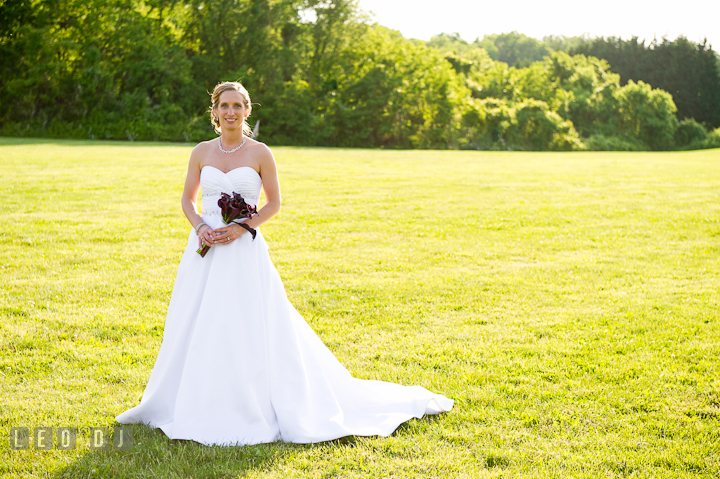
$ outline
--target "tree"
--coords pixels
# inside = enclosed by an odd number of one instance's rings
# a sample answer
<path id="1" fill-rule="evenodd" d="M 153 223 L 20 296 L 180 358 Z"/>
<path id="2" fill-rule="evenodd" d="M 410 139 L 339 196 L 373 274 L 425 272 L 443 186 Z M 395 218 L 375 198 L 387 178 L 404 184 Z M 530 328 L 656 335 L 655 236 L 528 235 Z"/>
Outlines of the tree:
<path id="1" fill-rule="evenodd" d="M 490 55 L 492 59 L 506 63 L 510 66 L 514 66 L 519 68 L 528 66 L 532 63 L 538 61 L 542 61 L 545 56 L 549 55 L 551 50 L 539 40 L 532 38 L 514 31 L 509 33 L 487 35 L 481 40 L 476 40 L 475 44 L 479 47 L 486 49 Z"/>
<path id="2" fill-rule="evenodd" d="M 614 133 L 617 126 L 614 112 L 616 108 L 614 94 L 619 87 L 619 76 L 609 71 L 609 65 L 604 61 L 597 58 L 580 55 L 571 56 L 563 52 L 554 52 L 546 62 L 549 73 L 555 88 L 569 93 L 569 95 L 555 93 L 555 98 L 551 100 L 558 111 L 567 116 L 585 137 L 595 132 Z"/>
<path id="3" fill-rule="evenodd" d="M 456 146 L 460 104 L 469 93 L 456 73 L 440 53 L 421 44 L 416 44 L 405 39 L 397 32 L 378 26 L 369 26 L 364 34 L 342 55 L 337 67 L 337 86 L 326 109 L 326 122 L 332 125 L 332 137 L 323 141 L 341 146 L 372 146 L 414 148 L 450 148 Z"/>
<path id="4" fill-rule="evenodd" d="M 675 117 L 676 108 L 673 102 L 672 96 L 668 93 L 659 89 L 654 89 L 649 85 L 641 81 L 637 83 L 630 80 L 627 85 L 617 90 L 615 96 L 618 102 L 621 130 L 628 133 L 646 144 L 653 150 L 666 150 L 674 147 L 674 135 L 677 128 L 677 121 Z"/>
<path id="5" fill-rule="evenodd" d="M 584 149 L 584 145 L 573 125 L 570 121 L 564 119 L 555 112 L 551 111 L 545 102 L 530 99 L 515 105 L 515 120 L 508 131 L 509 142 L 524 149 L 561 151 L 566 150 L 579 150 Z"/>
<path id="6" fill-rule="evenodd" d="M 636 37 L 626 41 L 616 37 L 600 38 L 585 42 L 571 49 L 572 54 L 581 53 L 598 57 L 607 60 L 611 66 L 612 70 L 620 74 L 622 86 L 631 80 L 644 82 L 671 93 L 677 106 L 677 115 L 679 119 L 692 118 L 711 127 L 720 127 L 720 76 L 717 65 L 717 55 L 707 43 L 696 44 L 681 36 L 672 42 L 664 38 L 661 42 L 654 41 L 647 45 Z"/>

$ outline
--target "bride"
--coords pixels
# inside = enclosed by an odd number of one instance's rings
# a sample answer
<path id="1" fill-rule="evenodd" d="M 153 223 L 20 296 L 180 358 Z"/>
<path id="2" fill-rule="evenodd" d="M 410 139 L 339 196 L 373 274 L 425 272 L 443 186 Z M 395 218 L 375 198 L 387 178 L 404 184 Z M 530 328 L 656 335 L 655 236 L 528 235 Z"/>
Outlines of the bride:
<path id="1" fill-rule="evenodd" d="M 362 380 L 351 376 L 288 301 L 280 278 L 270 259 L 266 243 L 258 227 L 280 211 L 281 197 L 275 160 L 269 147 L 246 136 L 251 132 L 246 120 L 252 110 L 249 94 L 239 82 L 218 83 L 212 94 L 211 121 L 220 137 L 198 144 L 191 153 L 182 199 L 182 209 L 193 227 L 180 263 L 165 322 L 163 341 L 140 403 L 115 418 L 120 424 L 141 423 L 160 429 L 171 439 L 189 439 L 208 445 L 244 445 L 273 442 L 315 443 L 350 435 L 387 436 L 406 420 L 451 410 L 454 401 L 419 386 L 405 386 L 377 380 Z M 257 206 L 262 186 L 267 202 L 244 226 L 224 223 L 217 202 L 222 193 L 239 192 L 248 203 Z M 203 201 L 202 215 L 197 212 L 196 201 L 201 188 Z M 205 244 L 211 248 L 203 258 L 196 251 Z M 255 238 L 249 233 L 250 228 L 257 230 Z"/>

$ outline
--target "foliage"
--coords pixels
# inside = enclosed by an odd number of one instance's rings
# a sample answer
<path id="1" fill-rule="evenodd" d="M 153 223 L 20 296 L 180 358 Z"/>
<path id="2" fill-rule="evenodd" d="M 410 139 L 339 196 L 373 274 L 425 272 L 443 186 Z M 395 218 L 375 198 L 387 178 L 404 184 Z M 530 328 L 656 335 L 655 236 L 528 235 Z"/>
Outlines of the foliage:
<path id="1" fill-rule="evenodd" d="M 65 2 L 41 1 L 34 6 L 34 14 L 27 17 L 22 24 L 6 27 L 0 46 L 0 74 L 5 81 L 0 89 L 0 121 L 6 133 L 62 137 L 148 139 L 163 139 L 173 135 L 179 139 L 190 139 L 185 111 L 192 108 L 192 98 L 198 96 L 189 71 L 189 62 L 171 27 L 133 8 L 125 0 L 107 0 L 90 3 L 78 0 Z M 23 0 L 12 0 L 2 6 L 3 10 L 10 5 Z"/>
<path id="2" fill-rule="evenodd" d="M 472 99 L 463 115 L 464 137 L 468 142 L 461 145 L 463 148 L 472 149 L 550 150 L 557 151 L 570 150 L 581 150 L 585 147 L 571 121 L 563 119 L 559 114 L 551 110 L 546 102 L 530 99 L 512 104 L 505 100 L 493 98 L 482 99 Z"/>
<path id="3" fill-rule="evenodd" d="M 335 65 L 332 90 L 327 92 L 322 108 L 325 135 L 321 144 L 358 147 L 371 145 L 384 147 L 427 148 L 452 146 L 455 141 L 454 128 L 457 123 L 456 112 L 461 101 L 469 94 L 449 63 L 443 61 L 443 56 L 433 49 L 407 41 L 396 32 L 380 27 L 367 27 L 362 35 Z"/>
<path id="4" fill-rule="evenodd" d="M 606 136 L 602 134 L 593 134 L 588 138 L 584 140 L 588 150 L 597 151 L 648 151 L 648 146 L 629 135 L 618 134 L 614 136 Z"/>
<path id="5" fill-rule="evenodd" d="M 537 61 L 542 61 L 545 56 L 549 55 L 551 50 L 540 41 L 515 31 L 508 33 L 486 35 L 482 40 L 477 39 L 475 43 L 481 48 L 485 48 L 494 60 L 500 61 L 519 68 L 525 67 Z"/>
<path id="6" fill-rule="evenodd" d="M 707 138 L 704 140 L 703 139 L 702 148 L 708 148 L 706 149 L 715 148 L 720 148 L 720 127 L 708 134 Z"/>
<path id="7" fill-rule="evenodd" d="M 677 127 L 677 121 L 674 114 L 676 110 L 671 95 L 661 90 L 655 89 L 640 80 L 637 84 L 631 80 L 628 84 L 618 90 L 615 95 L 618 102 L 620 125 L 621 130 L 628 133 L 649 146 L 652 150 L 665 150 L 674 147 L 674 134 Z"/>
<path id="8" fill-rule="evenodd" d="M 620 91 L 623 78 L 611 70 L 615 65 L 593 56 L 566 53 L 591 44 L 588 37 L 546 37 L 543 42 L 515 32 L 492 35 L 468 43 L 457 34 L 440 34 L 428 42 L 405 39 L 397 32 L 370 22 L 354 0 L 197 0 L 6 0 L 0 7 L 0 135 L 140 140 L 200 141 L 214 136 L 207 117 L 208 93 L 218 81 L 239 80 L 245 84 L 255 102 L 250 123 L 261 122 L 261 139 L 271 144 L 387 148 L 582 149 L 589 137 L 597 147 L 640 145 L 655 149 L 672 148 L 676 134 L 667 113 L 675 107 L 657 90 Z M 657 58 L 682 71 L 686 56 L 700 68 L 715 52 L 682 39 L 653 46 Z M 622 45 L 624 56 L 647 58 L 645 47 L 638 43 Z M 712 107 L 712 95 L 703 93 L 695 106 Z M 701 85 L 711 85 L 714 77 L 703 70 Z M 643 117 L 642 99 L 655 101 Z M 678 137 L 686 145 L 699 145 L 699 140 L 685 140 L 683 130 Z M 676 78 L 668 73 L 654 87 Z M 685 91 L 672 90 L 686 104 Z"/>
<path id="9" fill-rule="evenodd" d="M 686 119 L 678 123 L 678 127 L 675 133 L 675 142 L 677 146 L 683 147 L 695 142 L 701 142 L 706 139 L 708 133 L 703 125 L 692 119 Z"/>
<path id="10" fill-rule="evenodd" d="M 720 74 L 717 55 L 705 41 L 699 45 L 681 36 L 673 41 L 663 38 L 661 42 L 654 40 L 647 45 L 636 37 L 629 40 L 623 40 L 617 37 L 589 39 L 569 48 L 572 54 L 580 53 L 606 59 L 614 71 L 620 74 L 623 86 L 631 80 L 643 81 L 672 94 L 673 99 L 677 106 L 677 115 L 679 119 L 692 118 L 711 127 L 720 127 Z"/>
<path id="11" fill-rule="evenodd" d="M 574 48 L 578 47 L 591 40 L 591 37 L 587 34 L 580 36 L 574 36 L 570 37 L 561 35 L 549 35 L 543 37 L 543 42 L 546 46 L 546 47 L 552 51 L 557 51 L 568 52 Z"/>
<path id="12" fill-rule="evenodd" d="M 449 61 L 458 74 L 468 74 L 471 70 L 478 71 L 482 71 L 492 67 L 495 63 L 486 49 L 477 46 L 477 42 L 470 44 L 464 40 L 456 33 L 451 35 L 442 33 L 433 37 L 426 44 L 430 47 L 439 51 L 446 55 L 446 60 Z"/>
<path id="13" fill-rule="evenodd" d="M 508 134 L 510 144 L 521 145 L 530 150 L 546 150 L 559 151 L 585 149 L 583 144 L 571 121 L 563 119 L 558 113 L 551 111 L 546 103 L 538 100 L 529 99 L 515 105 L 515 117 L 516 121 Z"/>
<path id="14" fill-rule="evenodd" d="M 489 132 L 513 149 L 583 149 L 583 144 L 579 134 L 584 138 L 596 137 L 590 149 L 608 149 L 615 145 L 620 149 L 667 149 L 673 147 L 676 122 L 674 117 L 675 107 L 669 94 L 648 85 L 620 87 L 618 75 L 609 71 L 609 65 L 603 60 L 582 55 L 571 56 L 563 52 L 554 52 L 542 62 L 537 62 L 527 68 L 518 69 L 499 63 L 484 71 L 470 71 L 467 77 L 473 96 L 486 100 L 495 99 L 503 100 L 508 107 L 508 115 L 494 127 L 488 124 Z M 565 128 L 564 133 L 554 130 L 563 140 L 549 141 L 545 130 L 536 128 L 520 129 L 518 134 L 507 136 L 504 132 L 517 120 L 516 110 L 526 108 L 530 105 L 538 111 L 552 112 L 557 118 L 567 122 L 549 121 L 557 128 Z M 506 123 L 507 128 L 498 127 Z M 615 138 L 611 142 L 605 138 Z"/>
<path id="15" fill-rule="evenodd" d="M 675 106 L 669 94 L 646 85 L 641 89 L 620 87 L 620 76 L 610 70 L 610 65 L 604 60 L 579 54 L 572 56 L 564 52 L 553 52 L 541 62 L 536 62 L 525 68 L 509 67 L 503 62 L 485 63 L 484 68 L 473 62 L 465 62 L 470 66 L 461 72 L 473 97 L 483 100 L 503 100 L 508 113 L 497 116 L 497 102 L 484 103 L 468 102 L 463 118 L 466 127 L 472 122 L 471 117 L 481 118 L 476 110 L 480 107 L 489 107 L 488 115 L 482 118 L 503 118 L 494 124 L 485 122 L 486 132 L 481 135 L 477 120 L 467 133 L 465 147 L 493 148 L 491 137 L 501 148 L 520 149 L 534 148 L 544 149 L 583 148 L 583 139 L 593 138 L 590 149 L 615 149 L 626 150 L 667 149 L 673 147 L 676 122 L 674 118 Z M 545 111 L 552 111 L 568 123 L 566 141 L 556 142 L 549 141 L 536 129 L 520 129 L 518 134 L 506 135 L 510 125 L 516 125 L 515 105 L 526 104 L 531 99 L 543 102 Z M 457 37 L 437 36 L 431 42 L 458 57 L 471 46 Z M 463 59 L 451 58 L 450 63 L 456 66 Z"/>
<path id="16" fill-rule="evenodd" d="M 720 148 L 720 127 L 710 132 L 703 138 L 695 138 L 692 142 L 681 148 L 688 150 L 709 149 Z"/>

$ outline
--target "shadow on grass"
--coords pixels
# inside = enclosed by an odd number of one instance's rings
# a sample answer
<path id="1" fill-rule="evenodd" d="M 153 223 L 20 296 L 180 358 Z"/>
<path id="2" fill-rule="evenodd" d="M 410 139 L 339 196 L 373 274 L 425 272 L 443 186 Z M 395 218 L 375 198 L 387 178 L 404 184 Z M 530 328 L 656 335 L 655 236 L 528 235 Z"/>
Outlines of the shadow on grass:
<path id="1" fill-rule="evenodd" d="M 180 478 L 222 478 L 237 477 L 253 470 L 267 471 L 277 464 L 282 457 L 299 455 L 304 451 L 319 448 L 342 448 L 353 447 L 357 444 L 358 436 L 347 436 L 330 441 L 308 444 L 278 442 L 246 446 L 207 446 L 191 440 L 169 439 L 161 430 L 138 424 L 122 426 L 132 429 L 133 446 L 126 450 L 108 449 L 102 450 L 90 449 L 87 440 L 79 434 L 77 448 L 85 451 L 76 461 L 54 472 L 53 478 L 133 478 L 137 477 Z M 420 419 L 413 419 L 400 425 L 391 435 L 412 433 L 411 429 L 416 421 L 431 422 L 438 420 L 438 416 L 426 416 Z"/>
<path id="2" fill-rule="evenodd" d="M 269 469 L 283 453 L 287 445 L 280 442 L 250 446 L 233 447 L 207 446 L 191 440 L 170 440 L 160 429 L 138 424 L 125 426 L 132 431 L 133 444 L 131 448 L 126 450 L 111 449 L 101 450 L 90 449 L 85 440 L 78 437 L 78 449 L 84 449 L 84 454 L 77 458 L 74 463 L 55 471 L 53 477 L 58 478 L 98 477 L 105 478 L 147 477 L 172 478 L 213 478 L 236 477 L 245 472 L 256 469 Z"/>

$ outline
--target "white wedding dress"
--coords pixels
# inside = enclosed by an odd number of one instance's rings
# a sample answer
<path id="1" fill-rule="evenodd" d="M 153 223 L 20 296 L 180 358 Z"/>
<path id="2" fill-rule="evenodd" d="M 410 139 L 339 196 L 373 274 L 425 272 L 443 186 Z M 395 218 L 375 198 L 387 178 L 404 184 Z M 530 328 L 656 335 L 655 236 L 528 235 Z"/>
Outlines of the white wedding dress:
<path id="1" fill-rule="evenodd" d="M 197 254 L 198 238 L 192 229 L 179 268 L 167 314 L 162 344 L 140 404 L 116 417 L 120 424 L 143 423 L 162 430 L 169 438 L 193 440 L 206 445 L 243 445 L 281 441 L 299 443 L 313 443 L 352 435 L 369 436 L 373 435 L 388 436 L 402 423 L 411 418 L 448 411 L 453 407 L 453 400 L 419 386 L 405 386 L 377 380 L 363 380 L 352 377 L 323 343 L 287 299 L 282 282 L 269 256 L 266 242 L 258 228 L 256 240 L 248 233 L 228 245 L 215 245 L 203 259 Z M 213 228 L 224 226 L 217 203 L 221 192 L 238 192 L 250 203 L 257 205 L 262 179 L 252 167 L 236 168 L 227 173 L 207 165 L 201 172 L 201 187 L 203 194 L 203 221 Z"/>

